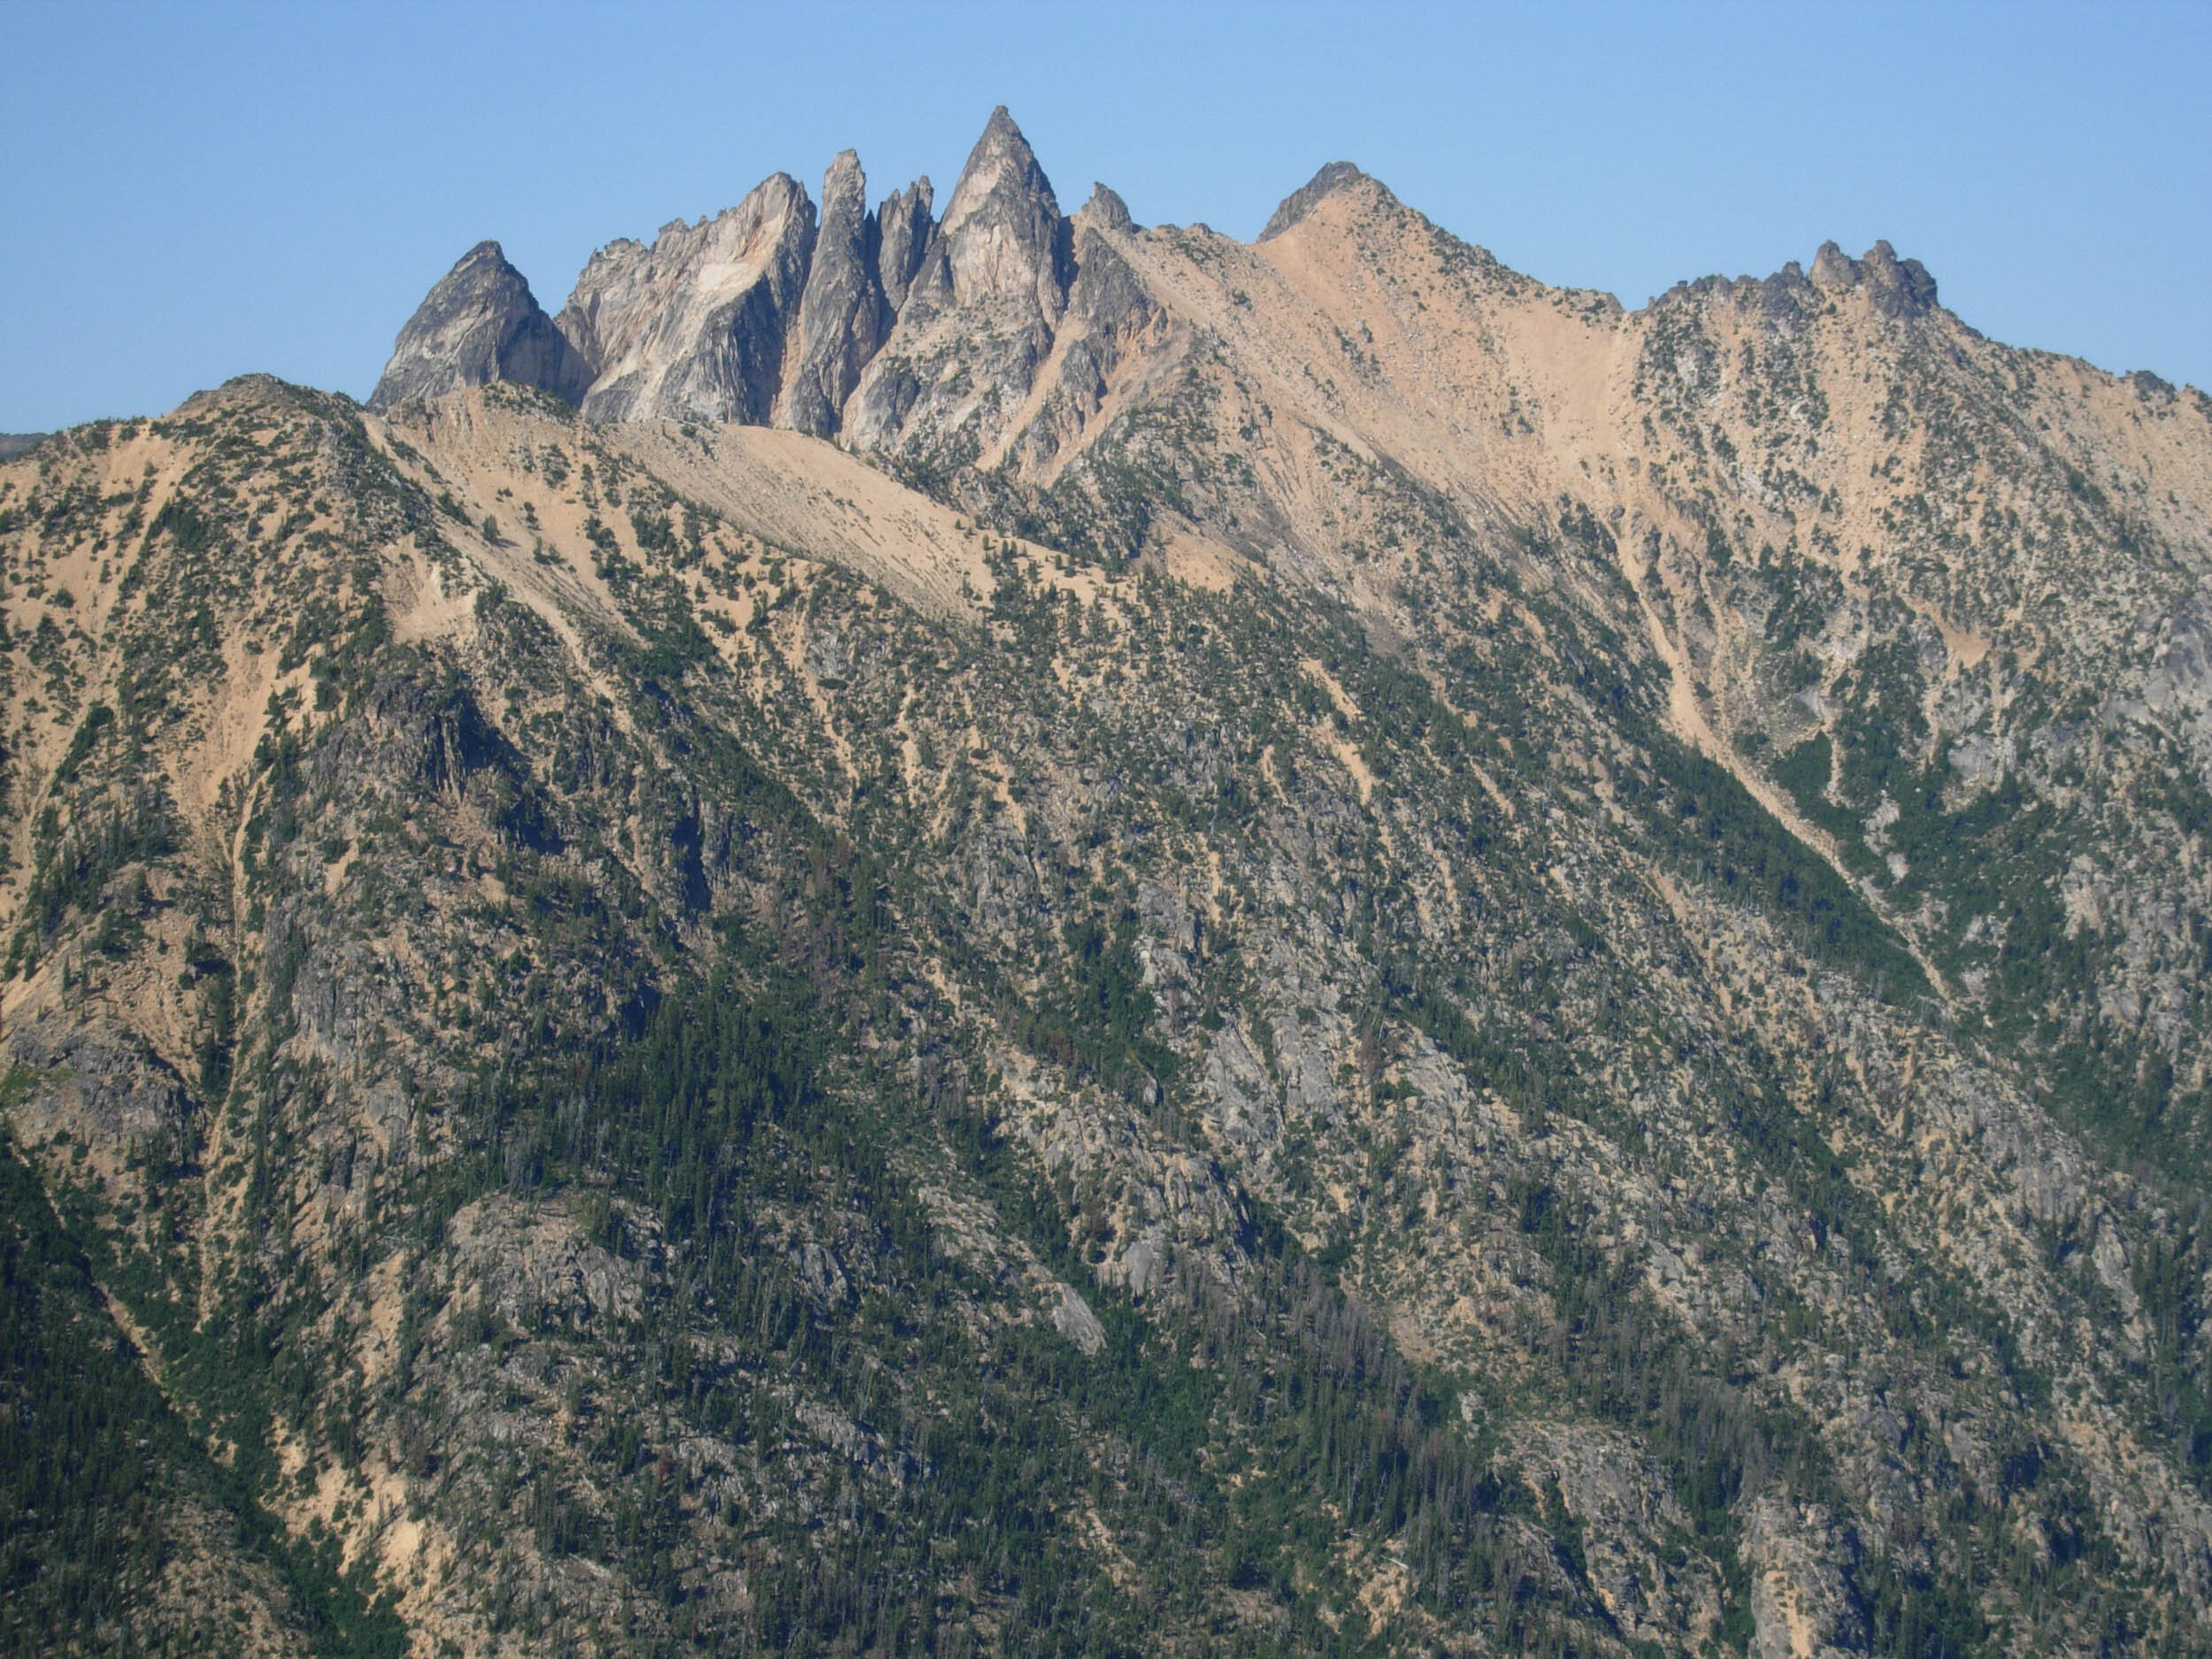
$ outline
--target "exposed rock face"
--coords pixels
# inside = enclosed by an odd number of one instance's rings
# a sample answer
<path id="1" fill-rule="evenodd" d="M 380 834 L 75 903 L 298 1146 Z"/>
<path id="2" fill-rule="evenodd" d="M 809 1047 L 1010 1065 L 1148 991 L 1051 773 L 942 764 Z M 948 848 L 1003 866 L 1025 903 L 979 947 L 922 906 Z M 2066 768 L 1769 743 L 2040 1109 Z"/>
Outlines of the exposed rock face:
<path id="1" fill-rule="evenodd" d="M 1151 330 L 1145 374 L 1176 373 L 1168 357 L 1195 337 L 1169 322 L 1147 259 L 1130 260 L 1148 238 L 1117 193 L 1100 183 L 1073 220 L 1062 217 L 1050 183 L 1007 109 L 997 108 L 971 154 L 940 223 L 926 176 L 867 210 L 865 174 L 855 152 L 841 153 L 825 176 L 819 222 L 803 188 L 780 173 L 714 219 L 670 225 L 651 245 L 619 239 L 594 255 L 554 326 L 491 242 L 478 248 L 431 295 L 404 333 L 373 405 L 500 379 L 541 386 L 606 421 L 661 417 L 780 426 L 945 468 L 1011 459 L 1033 475 L 1052 474 L 1088 436 L 1133 342 Z M 1794 263 L 1766 280 L 1705 278 L 1671 289 L 1662 306 L 1697 305 L 1721 296 L 1763 311 L 1777 326 L 1801 327 L 1832 293 L 1860 292 L 1878 316 L 1905 320 L 1937 312 L 1936 283 L 1921 265 L 1878 242 L 1861 260 L 1824 245 L 1809 274 Z M 1332 198 L 1356 190 L 1364 211 L 1402 212 L 1388 190 L 1349 162 L 1333 161 L 1280 203 L 1257 239 L 1263 245 L 1302 224 Z M 1517 281 L 1479 250 L 1465 250 L 1474 265 Z"/>
<path id="2" fill-rule="evenodd" d="M 592 378 L 586 363 L 539 305 L 524 277 L 504 257 L 499 243 L 487 239 L 470 250 L 432 290 L 400 333 L 391 359 L 368 401 L 371 409 L 387 410 L 405 398 L 437 396 L 462 388 L 501 380 L 538 387 L 572 403 L 580 400 Z"/>
<path id="3" fill-rule="evenodd" d="M 373 400 L 375 407 L 497 380 L 543 386 L 603 421 L 659 417 L 780 426 L 883 450 L 965 458 L 1009 443 L 1032 464 L 1047 465 L 1102 400 L 1115 335 L 1152 314 L 1141 284 L 1100 242 L 1100 272 L 1074 296 L 1080 326 L 1045 407 L 1025 410 L 1070 305 L 1079 240 L 1137 234 L 1125 203 L 1101 184 L 1076 223 L 1062 217 L 1049 181 L 1004 106 L 995 111 L 964 168 L 941 225 L 926 176 L 867 210 L 865 174 L 854 151 L 839 155 L 825 177 L 820 216 L 798 183 L 779 173 L 717 218 L 667 226 L 651 244 L 618 239 L 594 254 L 558 319 L 549 322 L 494 243 L 476 249 L 423 303 Z"/>
<path id="4" fill-rule="evenodd" d="M 1825 242 L 1817 252 L 1810 276 L 1814 287 L 1828 289 L 1863 286 L 1871 296 L 1879 312 L 1891 318 L 1924 316 L 1937 307 L 1937 281 L 1917 259 L 1899 259 L 1888 241 L 1878 240 L 1861 260 L 1851 259 L 1832 242 Z"/>
<path id="5" fill-rule="evenodd" d="M 1285 233 L 1303 219 L 1320 202 L 1337 190 L 1367 177 L 1355 164 L 1341 160 L 1325 164 L 1307 184 L 1282 200 L 1256 239 L 1264 242 Z"/>
<path id="6" fill-rule="evenodd" d="M 1094 181 L 1093 194 L 1078 216 L 1079 220 L 1087 212 L 1102 228 L 1126 233 L 1133 232 L 1136 228 L 1125 201 L 1113 190 L 1102 182 Z"/>
<path id="7" fill-rule="evenodd" d="M 1719 1563 L 1701 1553 L 1681 1548 L 1671 1563 L 1652 1546 L 1655 1540 L 1682 1536 L 1689 1523 L 1664 1471 L 1653 1465 L 1633 1441 L 1590 1424 L 1538 1426 L 1517 1447 L 1523 1479 L 1540 1499 L 1552 1494 L 1581 1528 L 1587 1574 L 1594 1595 L 1625 1637 L 1671 1645 L 1686 1635 L 1694 1647 L 1720 1620 L 1724 1580 Z"/>
<path id="8" fill-rule="evenodd" d="M 1046 470 L 1075 442 L 1102 406 L 1115 372 L 1137 338 L 1163 319 L 1162 311 L 1118 243 L 1134 234 L 1134 226 L 1120 197 L 1101 185 L 1072 221 L 1073 278 L 1046 366 L 1045 383 L 1031 398 L 1015 428 L 1002 434 L 1005 451 L 1030 470 Z"/>
<path id="9" fill-rule="evenodd" d="M 879 223 L 866 207 L 865 179 L 856 153 L 848 150 L 836 158 L 824 181 L 820 225 L 800 307 L 796 357 L 787 376 L 776 424 L 819 436 L 837 431 L 842 406 L 889 326 L 891 313 L 879 277 Z"/>
<path id="10" fill-rule="evenodd" d="M 1064 303 L 1067 275 L 1062 219 L 1051 186 L 1031 149 L 1004 106 L 995 108 L 961 176 L 911 301 L 938 307 L 1003 303 L 1020 312 L 1032 306 L 1047 323 L 1056 320 Z"/>
<path id="11" fill-rule="evenodd" d="M 1753 1659 L 1841 1659 L 1844 1655 L 1867 1651 L 1869 1633 L 1847 1577 L 1854 1552 L 1849 1536 L 1817 1513 L 1800 1513 L 1794 1507 L 1765 1497 L 1748 1505 L 1740 1554 L 1752 1576 Z"/>
<path id="12" fill-rule="evenodd" d="M 930 179 L 925 175 L 906 188 L 888 196 L 879 211 L 880 285 L 889 305 L 895 309 L 902 305 L 922 261 L 935 227 L 932 214 L 933 189 Z"/>
<path id="13" fill-rule="evenodd" d="M 674 221 L 649 246 L 626 238 L 603 247 L 588 264 L 557 322 L 593 369 L 594 380 L 581 406 L 594 419 L 614 420 L 657 416 L 759 424 L 768 421 L 781 387 L 788 337 L 797 317 L 815 238 L 815 211 L 802 186 L 780 173 L 756 188 L 738 206 L 695 225 Z"/>
<path id="14" fill-rule="evenodd" d="M 1064 311 L 1072 265 L 1066 227 L 1048 179 L 1004 106 L 999 107 L 973 150 L 907 296 L 891 337 L 862 380 L 847 416 L 854 437 L 864 445 L 918 454 L 972 456 L 1027 396 Z"/>
<path id="15" fill-rule="evenodd" d="M 1087 1303 L 1072 1286 L 1063 1285 L 1061 1298 L 1051 1317 L 1055 1327 L 1086 1356 L 1094 1356 L 1104 1344 L 1105 1337 L 1103 1327 Z"/>
<path id="16" fill-rule="evenodd" d="M 1030 147 L 1002 105 L 974 147 L 941 225 L 926 176 L 867 210 L 864 173 L 855 152 L 841 153 L 825 177 L 819 220 L 803 188 L 784 173 L 763 182 L 735 208 L 696 224 L 672 223 L 649 245 L 622 238 L 601 249 L 587 265 L 559 318 L 549 323 L 493 243 L 478 249 L 424 302 L 376 392 L 374 406 L 499 380 L 545 386 L 602 421 L 660 417 L 780 426 L 884 449 L 977 451 L 999 437 L 1051 349 L 1074 273 L 1071 231 Z M 1125 233 L 1134 229 L 1119 198 L 1100 186 L 1090 211 L 1098 225 Z"/>

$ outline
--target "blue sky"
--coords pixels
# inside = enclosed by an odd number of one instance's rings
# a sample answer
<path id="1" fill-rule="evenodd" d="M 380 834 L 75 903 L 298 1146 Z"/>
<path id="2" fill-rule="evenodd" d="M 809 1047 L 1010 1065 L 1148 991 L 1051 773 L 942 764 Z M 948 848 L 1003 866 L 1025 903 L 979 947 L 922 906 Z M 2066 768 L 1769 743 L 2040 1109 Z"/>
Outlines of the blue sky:
<path id="1" fill-rule="evenodd" d="M 993 104 L 1010 104 L 1070 210 L 1103 178 L 1145 222 L 1202 221 L 1244 237 L 1324 160 L 1352 158 L 1443 226 L 1544 280 L 1610 288 L 1632 305 L 1687 276 L 1768 273 L 1832 237 L 1855 254 L 1882 236 L 1937 274 L 1945 303 L 1988 334 L 2212 388 L 2212 5 L 1614 6 L 1004 5 L 169 4 L 4 0 L 0 16 L 0 431 L 166 410 L 195 389 L 252 369 L 364 396 L 421 293 L 477 239 L 495 236 L 554 310 L 594 246 L 727 205 L 780 168 L 815 187 L 836 150 L 857 147 L 876 194 L 926 171 L 946 193 Z"/>

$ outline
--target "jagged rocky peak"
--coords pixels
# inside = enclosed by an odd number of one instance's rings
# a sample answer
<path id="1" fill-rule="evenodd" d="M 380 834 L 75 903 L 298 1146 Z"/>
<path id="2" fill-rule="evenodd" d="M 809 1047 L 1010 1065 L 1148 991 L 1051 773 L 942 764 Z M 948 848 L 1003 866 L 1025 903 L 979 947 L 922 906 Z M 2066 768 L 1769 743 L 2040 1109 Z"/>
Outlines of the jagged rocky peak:
<path id="1" fill-rule="evenodd" d="M 781 388 L 786 345 L 805 287 L 816 238 L 816 211 L 802 185 L 780 172 L 761 183 L 735 207 L 692 225 L 674 220 L 649 246 L 628 239 L 610 243 L 589 260 L 557 322 L 592 368 L 594 378 L 582 409 L 595 419 L 622 419 L 661 416 L 761 424 L 768 419 Z"/>
<path id="2" fill-rule="evenodd" d="M 1049 181 L 1008 110 L 998 107 L 973 148 L 898 311 L 897 323 L 863 376 L 846 410 L 846 431 L 860 447 L 929 453 L 941 458 L 979 454 L 998 437 L 1028 396 L 1066 310 L 1074 270 L 1071 224 L 1061 213 Z"/>
<path id="3" fill-rule="evenodd" d="M 1709 275 L 1675 284 L 1654 303 L 1661 306 L 1718 301 L 1763 312 L 1776 323 L 1787 326 L 1825 303 L 1824 296 L 1863 289 L 1878 313 L 1893 318 L 1919 317 L 1938 310 L 1936 280 L 1917 259 L 1900 259 L 1887 241 L 1878 241 L 1863 258 L 1854 260 L 1832 241 L 1821 245 L 1809 273 L 1794 259 L 1768 277 Z"/>
<path id="4" fill-rule="evenodd" d="M 1089 349 L 1100 355 L 1100 376 L 1111 367 L 1111 353 L 1106 344 L 1107 337 L 1142 327 L 1156 312 L 1156 306 L 1141 280 L 1110 238 L 1133 234 L 1137 228 L 1123 198 L 1103 183 L 1094 183 L 1091 196 L 1071 221 L 1075 274 L 1069 289 L 1067 315 L 1082 328 Z M 1102 396 L 1104 386 L 1102 377 L 1095 390 Z"/>
<path id="5" fill-rule="evenodd" d="M 926 251 L 936 225 L 932 216 L 933 187 L 926 174 L 902 191 L 895 191 L 885 199 L 878 213 L 880 237 L 879 260 L 879 280 L 887 302 L 895 310 L 902 304 Z"/>
<path id="6" fill-rule="evenodd" d="M 1079 437 L 1103 404 L 1112 376 L 1140 338 L 1160 318 L 1159 307 L 1117 242 L 1133 234 L 1134 224 L 1120 197 L 1101 183 L 1070 224 L 1073 275 L 1047 364 L 1040 370 L 1050 382 L 1028 406 L 1017 429 L 1005 432 L 1004 457 L 1030 470 L 1047 470 Z"/>
<path id="7" fill-rule="evenodd" d="M 997 303 L 1033 310 L 1048 324 L 1056 320 L 1064 305 L 1069 275 L 1064 223 L 1048 180 L 1005 106 L 997 106 L 967 161 L 909 299 L 932 308 Z"/>
<path id="8" fill-rule="evenodd" d="M 1092 195 L 1076 216 L 1078 225 L 1093 225 L 1101 229 L 1126 233 L 1133 231 L 1137 228 L 1123 197 L 1105 184 L 1094 181 Z"/>
<path id="9" fill-rule="evenodd" d="M 1898 318 L 1922 315 L 1937 309 L 1937 280 L 1916 258 L 1899 259 L 1889 242 L 1878 239 L 1860 260 L 1850 259 L 1833 241 L 1822 244 L 1811 270 L 1811 283 L 1821 289 L 1865 287 L 1881 313 Z"/>
<path id="10" fill-rule="evenodd" d="M 535 386 L 573 403 L 581 400 L 593 378 L 587 363 L 539 305 L 525 277 L 505 257 L 498 242 L 487 240 L 470 250 L 432 289 L 397 336 L 393 354 L 369 400 L 369 408 L 381 411 L 410 398 L 429 397 L 497 380 Z"/>
<path id="11" fill-rule="evenodd" d="M 824 179 L 820 213 L 795 180 L 778 173 L 724 213 L 667 225 L 650 243 L 619 238 L 592 256 L 558 319 L 548 319 L 493 243 L 479 248 L 433 294 L 404 334 L 378 398 L 434 395 L 491 380 L 523 380 L 554 390 L 598 421 L 665 418 L 783 426 L 819 436 L 848 431 L 863 444 L 895 444 L 924 391 L 902 359 L 885 387 L 872 395 L 866 373 L 895 337 L 910 344 L 952 311 L 980 326 L 980 350 L 949 339 L 949 384 L 926 423 L 939 429 L 953 411 L 953 382 L 984 387 L 983 401 L 1011 408 L 1025 396 L 1068 304 L 1073 231 L 1026 141 L 1003 105 L 995 111 L 968 159 L 941 223 L 926 176 L 868 210 L 866 179 L 856 153 L 841 153 Z M 1125 206 L 1102 188 L 1087 211 L 1101 227 L 1131 229 Z"/>
<path id="12" fill-rule="evenodd" d="M 824 180 L 819 227 L 800 306 L 796 359 L 787 376 L 776 423 L 818 436 L 838 430 L 842 405 L 891 326 L 892 308 L 885 295 L 881 274 L 879 220 L 866 206 L 866 180 L 856 153 L 849 150 L 837 156 Z"/>
<path id="13" fill-rule="evenodd" d="M 1302 221 L 1325 198 L 1348 187 L 1363 181 L 1380 187 L 1352 162 L 1340 160 L 1324 165 L 1306 184 L 1283 199 L 1263 227 L 1257 240 L 1263 242 L 1282 234 Z"/>

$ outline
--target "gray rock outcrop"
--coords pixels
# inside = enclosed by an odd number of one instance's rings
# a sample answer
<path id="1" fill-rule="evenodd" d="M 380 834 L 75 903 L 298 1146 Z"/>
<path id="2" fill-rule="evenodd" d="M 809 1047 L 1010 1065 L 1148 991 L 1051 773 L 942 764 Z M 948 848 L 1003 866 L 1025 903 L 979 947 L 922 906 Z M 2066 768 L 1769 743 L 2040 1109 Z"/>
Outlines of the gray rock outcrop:
<path id="1" fill-rule="evenodd" d="M 1125 201 L 1118 194 L 1102 182 L 1094 181 L 1093 194 L 1078 217 L 1088 214 L 1103 228 L 1121 232 L 1133 232 L 1136 227 Z"/>
<path id="2" fill-rule="evenodd" d="M 1818 288 L 1865 288 L 1881 314 L 1900 319 L 1924 315 L 1936 310 L 1938 291 L 1935 279 L 1916 258 L 1899 259 L 1888 241 L 1878 241 L 1860 260 L 1850 259 L 1832 241 L 1821 245 L 1811 270 L 1811 282 Z"/>
<path id="3" fill-rule="evenodd" d="M 879 222 L 866 207 L 866 181 L 857 155 L 849 150 L 837 157 L 824 180 L 820 223 L 799 309 L 796 358 L 787 378 L 776 424 L 816 435 L 827 435 L 838 430 L 843 405 L 889 328 L 892 313 L 884 294 L 879 261 Z"/>
<path id="4" fill-rule="evenodd" d="M 879 280 L 887 303 L 895 310 L 901 306 L 926 252 L 936 226 L 932 216 L 933 186 L 926 174 L 902 191 L 895 191 L 884 201 L 878 213 L 879 227 Z"/>
<path id="5" fill-rule="evenodd" d="M 1322 201 L 1340 189 L 1367 177 L 1355 164 L 1341 160 L 1325 164 L 1307 183 L 1281 201 L 1256 239 L 1263 242 L 1286 233 L 1302 220 Z"/>
<path id="6" fill-rule="evenodd" d="M 1161 318 L 1160 308 L 1115 242 L 1135 233 L 1133 224 L 1121 198 L 1101 184 L 1071 223 L 1072 276 L 1045 372 L 1046 387 L 1030 399 L 1018 432 L 1008 439 L 1007 451 L 1025 464 L 1042 466 L 1073 443 L 1103 404 L 1112 374 L 1134 340 Z"/>
<path id="7" fill-rule="evenodd" d="M 521 273 L 507 261 L 498 242 L 488 239 L 472 249 L 434 286 L 397 336 L 393 354 L 367 404 L 380 411 L 410 398 L 430 397 L 498 380 L 538 387 L 572 403 L 580 401 L 593 377 L 584 359 L 541 308 Z"/>
<path id="8" fill-rule="evenodd" d="M 1064 309 L 1072 265 L 1068 222 L 1061 215 L 1049 181 L 1004 106 L 996 109 L 970 157 L 904 301 L 890 338 L 862 379 L 846 418 L 856 442 L 866 446 L 964 459 L 976 452 L 1025 400 Z"/>
<path id="9" fill-rule="evenodd" d="M 656 416 L 762 424 L 769 420 L 781 387 L 787 339 L 795 323 L 816 238 L 815 211 L 802 186 L 780 173 L 757 186 L 738 206 L 693 225 L 673 221 L 649 245 L 624 238 L 600 250 L 587 265 L 557 322 L 595 373 L 581 408 L 594 419 L 619 420 Z"/>
<path id="10" fill-rule="evenodd" d="M 1003 306 L 1025 321 L 1030 314 L 1050 325 L 1064 309 L 1068 274 L 1064 227 L 1051 185 L 1004 105 L 996 108 L 971 154 L 906 303 L 909 310 L 923 307 L 923 318 L 963 306 Z"/>
<path id="11" fill-rule="evenodd" d="M 1062 214 L 1050 183 L 1007 109 L 999 107 L 972 151 L 940 221 L 928 177 L 891 193 L 871 212 L 858 155 L 841 152 L 824 177 L 819 213 L 799 183 L 779 173 L 718 216 L 666 226 L 650 243 L 620 238 L 594 253 L 557 318 L 549 319 L 492 242 L 477 249 L 423 302 L 372 402 L 376 407 L 497 380 L 540 385 L 606 422 L 658 418 L 776 426 L 952 465 L 993 452 L 1046 464 L 1087 426 L 1128 342 L 1162 314 L 1122 250 L 1139 232 L 1122 198 L 1101 183 L 1072 220 Z M 1340 163 L 1302 195 L 1346 172 Z"/>
<path id="12" fill-rule="evenodd" d="M 1104 1347 L 1105 1329 L 1087 1303 L 1072 1286 L 1062 1284 L 1060 1299 L 1051 1316 L 1056 1329 L 1087 1356 L 1094 1356 Z"/>

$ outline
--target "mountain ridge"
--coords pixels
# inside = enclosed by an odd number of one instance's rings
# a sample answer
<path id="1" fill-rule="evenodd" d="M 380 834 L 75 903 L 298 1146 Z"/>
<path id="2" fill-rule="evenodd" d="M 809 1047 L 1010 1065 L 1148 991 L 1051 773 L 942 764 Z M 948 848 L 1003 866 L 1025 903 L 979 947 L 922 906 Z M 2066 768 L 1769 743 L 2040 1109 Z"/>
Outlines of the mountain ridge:
<path id="1" fill-rule="evenodd" d="M 1886 241 L 1878 241 L 1862 259 L 1853 259 L 1831 242 L 1816 251 L 1811 277 L 1793 260 L 1763 281 L 1767 292 L 1778 296 L 1795 285 L 1827 288 L 1870 284 L 1878 303 L 1898 317 L 1924 313 L 1938 306 L 1936 283 L 1916 259 L 1900 259 Z M 1002 151 L 1018 173 L 1009 198 L 1039 219 L 1025 234 L 1038 243 L 1067 235 L 1074 221 L 1059 214 L 1050 185 L 1010 113 L 1002 104 L 995 111 L 963 172 L 999 165 Z M 907 288 L 948 226 L 930 221 L 926 207 L 918 226 L 903 223 L 890 241 L 915 267 L 895 279 L 887 267 L 877 275 L 868 296 L 856 293 L 847 303 L 888 309 L 889 325 L 874 318 L 860 335 L 876 334 L 873 346 L 860 352 L 860 370 L 884 342 L 904 304 Z M 858 157 L 847 150 L 833 165 L 825 181 L 825 200 L 833 191 L 850 194 L 842 246 L 860 238 L 883 244 L 882 219 L 910 213 L 916 187 L 891 193 L 876 210 L 867 209 Z M 1394 203 L 1386 188 L 1348 161 L 1325 164 L 1308 183 L 1284 198 L 1255 240 L 1263 244 L 1287 231 L 1329 195 L 1348 187 L 1366 186 Z M 792 424 L 785 405 L 790 394 L 779 389 L 772 416 L 753 398 L 678 405 L 649 398 L 643 404 L 624 403 L 627 412 L 743 419 L 751 424 Z M 528 368 L 510 376 L 489 373 L 482 364 L 454 365 L 438 382 L 441 391 L 495 377 L 532 384 L 576 403 L 567 382 Z M 815 391 L 807 396 L 806 429 L 824 435 L 842 425 L 842 401 Z M 572 344 L 588 362 L 599 351 L 593 326 L 572 299 L 562 314 Z M 1119 198 L 1102 185 L 1103 223 L 1116 232 L 1135 230 Z M 1041 296 L 1066 288 L 1069 273 L 1058 268 L 1072 253 L 1055 252 L 1053 273 L 1031 275 Z M 1649 303 L 1655 305 L 1686 292 L 1710 293 L 1731 279 L 1710 276 L 1686 280 Z M 643 255 L 647 245 L 619 238 L 595 254 L 593 261 Z M 776 324 L 788 297 L 772 303 L 768 319 L 754 326 L 754 331 L 788 332 L 793 323 Z M 805 202 L 805 191 L 782 174 L 764 184 Z M 372 406 L 387 407 L 402 394 L 397 382 L 372 395 Z M 810 265 L 810 239 L 797 237 L 796 263 Z M 885 418 L 879 411 L 873 419 L 876 442 L 884 437 Z M 693 229 L 678 221 L 664 228 L 664 234 Z M 1049 313 L 1063 301 L 1050 297 L 1043 307 Z M 949 218 L 960 211 L 956 203 L 948 205 Z M 926 310 L 943 302 L 925 300 Z M 939 252 L 949 257 L 950 242 Z M 852 264 L 849 249 L 840 257 Z M 1041 318 L 1048 333 L 1052 318 Z"/>
<path id="2" fill-rule="evenodd" d="M 6 1212 L 27 1262 L 61 1228 L 165 1399 L 281 1541 L 236 1558 L 256 1651 L 327 1650 L 331 1629 L 440 1649 L 1934 1653 L 2203 1651 L 2212 1627 L 2212 1089 L 2204 950 L 2212 936 L 2212 409 L 2200 395 L 1984 340 L 1885 245 L 1760 280 L 1701 280 L 1640 309 L 1524 278 L 1334 165 L 1256 242 L 1134 221 L 1102 186 L 1071 217 L 1002 111 L 945 207 L 921 180 L 869 226 L 858 157 L 833 162 L 834 212 L 779 174 L 734 210 L 595 255 L 588 340 L 620 373 L 573 403 L 497 376 L 377 406 L 250 376 L 154 419 L 77 427 L 0 466 L 8 1153 L 54 1208 Z M 182 1453 L 113 1529 L 224 1559 Z M 488 255 L 495 296 L 450 362 L 491 368 L 527 304 Z M 147 1630 L 189 1631 L 150 1543 L 116 1581 Z"/>

